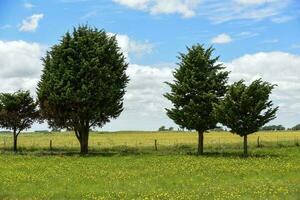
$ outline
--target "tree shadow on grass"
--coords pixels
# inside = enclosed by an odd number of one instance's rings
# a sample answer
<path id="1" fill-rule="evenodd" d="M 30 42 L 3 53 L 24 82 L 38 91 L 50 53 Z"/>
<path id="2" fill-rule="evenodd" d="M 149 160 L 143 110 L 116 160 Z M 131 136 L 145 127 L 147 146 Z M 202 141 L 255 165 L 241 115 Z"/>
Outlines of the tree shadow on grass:
<path id="1" fill-rule="evenodd" d="M 38 156 L 74 156 L 91 157 L 98 157 L 96 156 L 102 157 L 123 156 L 141 155 L 150 154 L 151 152 L 141 150 L 136 148 L 128 147 L 118 147 L 114 148 L 108 148 L 94 149 L 90 149 L 88 154 L 84 154 L 84 155 L 80 153 L 79 149 L 75 148 L 54 148 L 50 151 L 49 148 L 19 148 L 17 152 L 13 152 L 11 148 L 0 148 L 0 152 L 3 154 L 25 155 Z"/>
<path id="2" fill-rule="evenodd" d="M 202 155 L 198 155 L 194 146 L 188 145 L 176 145 L 172 146 L 167 146 L 159 148 L 157 152 L 151 147 L 140 147 L 116 146 L 108 148 L 90 148 L 89 154 L 84 155 L 80 154 L 79 149 L 75 148 L 66 147 L 54 148 L 51 151 L 49 148 L 35 147 L 27 148 L 23 147 L 19 148 L 19 150 L 16 154 L 18 155 L 46 156 L 61 156 L 99 157 L 125 156 L 130 156 L 153 155 L 161 156 L 176 155 L 183 155 L 203 157 L 215 157 L 234 158 L 263 158 L 278 157 L 283 155 L 276 154 L 269 152 L 250 152 L 248 156 L 246 157 L 243 155 L 242 151 L 237 151 L 237 149 L 210 149 L 210 151 L 206 152 Z M 1 147 L 0 152 L 3 154 L 15 154 L 10 148 L 5 148 Z"/>
<path id="3" fill-rule="evenodd" d="M 246 156 L 241 152 L 219 152 L 214 151 L 210 152 L 205 152 L 201 155 L 199 155 L 195 152 L 188 152 L 188 155 L 200 157 L 216 157 L 233 158 L 246 158 L 244 159 L 251 158 L 269 158 L 277 157 L 281 156 L 277 154 L 263 153 L 250 153 Z"/>

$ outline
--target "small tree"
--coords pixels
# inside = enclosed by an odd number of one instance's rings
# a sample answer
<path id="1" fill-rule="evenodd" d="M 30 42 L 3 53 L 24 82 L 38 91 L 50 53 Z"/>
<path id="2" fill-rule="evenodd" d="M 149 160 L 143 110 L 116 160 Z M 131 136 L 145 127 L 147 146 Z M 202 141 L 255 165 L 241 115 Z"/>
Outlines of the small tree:
<path id="1" fill-rule="evenodd" d="M 39 114 L 37 108 L 37 104 L 31 96 L 29 91 L 24 91 L 20 90 L 14 93 L 0 93 L 0 127 L 8 129 L 13 131 L 13 149 L 16 153 L 17 149 L 17 140 L 20 132 L 26 129 L 30 128 L 34 121 L 38 119 Z"/>
<path id="2" fill-rule="evenodd" d="M 157 130 L 160 131 L 165 131 L 166 129 L 166 127 L 164 125 L 162 126 Z"/>
<path id="3" fill-rule="evenodd" d="M 80 144 L 82 154 L 88 153 L 88 146 L 89 132 L 90 128 L 97 126 L 101 127 L 113 118 L 117 118 L 123 110 L 123 97 L 125 93 L 125 88 L 128 82 L 128 78 L 126 71 L 128 65 L 123 54 L 120 50 L 115 36 L 111 36 L 104 31 L 86 26 L 80 26 L 72 31 L 71 35 L 68 31 L 57 46 L 55 44 L 43 59 L 43 63 L 44 67 L 42 76 L 38 86 L 37 94 L 43 117 L 47 120 L 50 127 L 62 129 L 73 130 Z"/>
<path id="4" fill-rule="evenodd" d="M 175 79 L 174 83 L 167 83 L 171 88 L 171 92 L 166 94 L 165 97 L 172 102 L 174 107 L 170 109 L 167 109 L 167 115 L 177 124 L 182 128 L 186 128 L 189 130 L 196 130 L 198 133 L 198 154 L 203 154 L 203 133 L 210 129 L 215 128 L 217 123 L 213 110 L 213 105 L 219 102 L 220 98 L 225 94 L 227 87 L 226 85 L 228 77 L 228 72 L 224 71 L 224 67 L 220 64 L 218 62 L 219 57 L 212 58 L 212 54 L 214 50 L 212 47 L 204 49 L 203 45 L 198 44 L 186 49 L 189 53 L 185 54 L 181 53 L 178 58 L 180 59 L 179 67 L 173 74 Z"/>
<path id="5" fill-rule="evenodd" d="M 243 80 L 235 83 L 231 86 L 229 88 L 224 99 L 220 104 L 215 106 L 216 110 L 216 115 L 220 122 L 224 125 L 231 129 L 230 131 L 235 134 L 237 134 L 244 138 L 244 155 L 247 155 L 247 136 L 252 133 L 256 132 L 264 125 L 275 118 L 278 107 L 273 108 L 273 104 L 269 97 L 271 92 L 275 85 L 263 81 L 260 79 L 253 82 L 248 86 L 245 85 Z"/>

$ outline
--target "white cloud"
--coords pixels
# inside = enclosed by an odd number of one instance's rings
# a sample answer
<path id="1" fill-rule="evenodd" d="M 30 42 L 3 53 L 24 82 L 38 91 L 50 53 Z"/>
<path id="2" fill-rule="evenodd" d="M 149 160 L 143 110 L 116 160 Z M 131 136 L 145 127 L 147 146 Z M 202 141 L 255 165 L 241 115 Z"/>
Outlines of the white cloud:
<path id="1" fill-rule="evenodd" d="M 187 18 L 192 17 L 196 15 L 204 16 L 215 23 L 221 23 L 234 20 L 259 20 L 269 18 L 274 22 L 278 23 L 282 23 L 291 19 L 291 16 L 282 16 L 283 12 L 288 6 L 292 5 L 293 0 L 284 0 L 286 1 L 278 0 L 228 0 L 224 1 L 212 0 L 112 0 L 115 2 L 128 7 L 135 9 L 140 10 L 154 14 L 171 14 L 175 13 L 179 14 L 183 17 Z"/>
<path id="2" fill-rule="evenodd" d="M 140 111 L 144 115 L 156 115 L 162 113 L 164 109 L 164 106 L 169 103 L 164 99 L 163 94 L 168 90 L 168 86 L 163 82 L 172 80 L 172 72 L 171 68 L 160 68 L 148 66 L 143 66 L 135 64 L 130 64 L 127 73 L 130 78 L 130 82 L 127 89 L 128 92 L 125 96 L 125 103 L 128 105 L 126 109 L 133 110 L 135 109 Z"/>
<path id="3" fill-rule="evenodd" d="M 232 37 L 231 39 L 230 35 L 223 33 L 222 34 L 215 36 L 217 37 L 212 38 L 211 42 L 214 44 L 224 44 L 232 42 Z"/>
<path id="4" fill-rule="evenodd" d="M 113 0 L 113 1 L 126 6 L 137 9 L 146 9 L 151 0 Z"/>
<path id="5" fill-rule="evenodd" d="M 181 15 L 182 17 L 187 18 L 192 17 L 196 14 L 196 10 L 199 4 L 200 4 L 200 0 L 112 0 L 115 2 L 135 9 L 142 10 L 146 11 L 152 14 L 171 14 L 176 13 Z"/>
<path id="6" fill-rule="evenodd" d="M 117 39 L 119 45 L 123 53 L 128 60 L 130 60 L 130 56 L 142 56 L 142 55 L 151 53 L 153 49 L 154 45 L 148 42 L 149 41 L 142 42 L 132 39 L 126 35 L 120 34 L 116 34 L 116 39 Z M 112 36 L 115 35 L 114 33 L 108 33 Z"/>
<path id="7" fill-rule="evenodd" d="M 186 1 L 180 0 L 159 0 L 151 8 L 150 11 L 153 14 L 168 14 L 177 13 L 181 15 L 183 16 L 181 17 L 187 18 L 192 17 L 196 15 L 196 9 L 200 2 L 199 0 L 184 0 Z"/>
<path id="8" fill-rule="evenodd" d="M 135 64 L 130 64 L 127 70 L 130 80 L 124 99 L 124 110 L 120 117 L 105 126 L 104 129 L 115 130 L 155 130 L 162 125 L 170 126 L 174 126 L 173 122 L 166 116 L 165 108 L 171 108 L 171 103 L 162 95 L 170 90 L 168 85 L 163 82 L 167 81 L 171 82 L 173 78 L 172 75 L 172 69 L 167 64 L 165 67 L 143 66 Z"/>
<path id="9" fill-rule="evenodd" d="M 22 19 L 22 23 L 19 29 L 20 31 L 29 32 L 33 32 L 38 28 L 39 22 L 44 16 L 43 14 L 35 14 L 31 16 L 23 20 Z"/>
<path id="10" fill-rule="evenodd" d="M 23 41 L 10 41 L 6 42 L 0 40 L 0 64 L 1 68 L 0 75 L 0 92 L 11 92 L 15 91 L 19 89 L 29 89 L 35 95 L 35 88 L 41 72 L 42 67 L 41 62 L 41 58 L 45 50 L 42 46 L 36 43 L 30 43 Z"/>
<path id="11" fill-rule="evenodd" d="M 255 37 L 259 35 L 258 33 L 246 31 L 244 32 L 242 32 L 236 35 L 240 38 L 238 39 L 245 39 Z"/>
<path id="12" fill-rule="evenodd" d="M 36 6 L 30 3 L 27 2 L 23 4 L 24 7 L 28 9 L 30 9 Z"/>
<path id="13" fill-rule="evenodd" d="M 286 8 L 291 5 L 291 0 L 281 1 L 283 0 L 239 0 L 217 1 L 205 0 L 199 10 L 199 14 L 205 16 L 209 19 L 215 23 L 222 23 L 234 20 L 260 20 L 270 18 L 280 17 Z"/>
<path id="14" fill-rule="evenodd" d="M 263 4 L 275 2 L 277 0 L 235 0 L 236 3 L 243 5 L 261 5 Z"/>

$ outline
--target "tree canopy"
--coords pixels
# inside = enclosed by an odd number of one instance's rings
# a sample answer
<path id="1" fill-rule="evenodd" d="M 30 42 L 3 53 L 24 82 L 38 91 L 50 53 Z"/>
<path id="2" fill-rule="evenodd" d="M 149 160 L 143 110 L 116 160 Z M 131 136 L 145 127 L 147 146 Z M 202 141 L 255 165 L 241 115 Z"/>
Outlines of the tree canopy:
<path id="1" fill-rule="evenodd" d="M 167 115 L 177 124 L 182 128 L 186 128 L 190 130 L 195 130 L 199 132 L 198 143 L 198 153 L 203 154 L 203 132 L 216 127 L 217 120 L 214 114 L 214 110 L 213 105 L 219 102 L 220 98 L 222 98 L 226 91 L 227 87 L 228 72 L 224 71 L 224 67 L 218 61 L 219 57 L 213 57 L 214 48 L 210 47 L 206 50 L 203 45 L 198 44 L 186 49 L 188 50 L 187 54 L 181 53 L 178 58 L 180 61 L 178 65 L 179 67 L 173 72 L 174 79 L 174 83 L 167 83 L 172 90 L 164 96 L 173 103 L 173 108 L 167 109 Z"/>
<path id="2" fill-rule="evenodd" d="M 65 128 L 74 130 L 75 134 L 81 145 L 81 153 L 88 153 L 88 143 L 89 129 L 96 126 L 101 127 L 112 119 L 118 117 L 123 109 L 123 99 L 125 92 L 125 88 L 129 80 L 126 71 L 128 65 L 123 54 L 120 50 L 115 36 L 111 36 L 104 31 L 84 25 L 74 29 L 72 33 L 67 32 L 62 38 L 59 44 L 53 46 L 43 59 L 43 63 L 44 67 L 42 77 L 38 84 L 37 94 L 43 118 L 47 120 L 49 125 L 53 128 Z"/>
<path id="3" fill-rule="evenodd" d="M 275 86 L 267 82 L 264 82 L 260 79 L 259 79 L 252 82 L 249 86 L 245 85 L 243 80 L 236 82 L 230 86 L 223 100 L 220 104 L 215 104 L 216 115 L 220 123 L 221 123 L 231 129 L 230 131 L 243 137 L 244 137 L 244 153 L 247 154 L 247 135 L 251 134 L 258 131 L 261 127 L 275 118 L 278 107 L 273 107 L 273 102 L 269 99 L 272 91 Z"/>
<path id="4" fill-rule="evenodd" d="M 3 128 L 8 129 L 13 131 L 13 139 L 14 145 L 13 147 L 14 151 L 17 151 L 17 138 L 20 132 L 31 127 L 34 122 L 38 119 L 39 113 L 37 108 L 37 104 L 31 96 L 29 91 L 24 91 L 20 90 L 14 93 L 0 93 L 0 127 Z"/>

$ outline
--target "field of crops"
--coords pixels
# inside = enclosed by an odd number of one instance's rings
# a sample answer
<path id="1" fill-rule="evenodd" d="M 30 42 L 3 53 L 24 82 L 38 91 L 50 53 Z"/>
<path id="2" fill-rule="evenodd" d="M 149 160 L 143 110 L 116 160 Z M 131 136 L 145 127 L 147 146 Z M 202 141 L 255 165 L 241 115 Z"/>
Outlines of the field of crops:
<path id="1" fill-rule="evenodd" d="M 43 133 L 21 134 L 18 142 L 21 151 L 16 154 L 11 152 L 11 135 L 7 134 L 0 135 L 0 199 L 154 199 L 300 199 L 300 132 L 262 132 L 254 134 L 249 137 L 249 150 L 250 156 L 246 158 L 242 157 L 242 138 L 228 133 L 205 133 L 205 156 L 195 156 L 196 149 L 197 133 L 159 132 L 121 132 L 117 133 L 92 133 L 90 139 L 90 146 L 91 154 L 83 157 L 78 154 L 79 146 L 74 135 L 70 133 L 41 134 Z M 154 140 L 157 140 L 157 152 L 154 147 Z M 256 147 L 258 136 L 260 141 L 260 147 Z M 50 149 L 50 139 L 53 143 Z"/>

